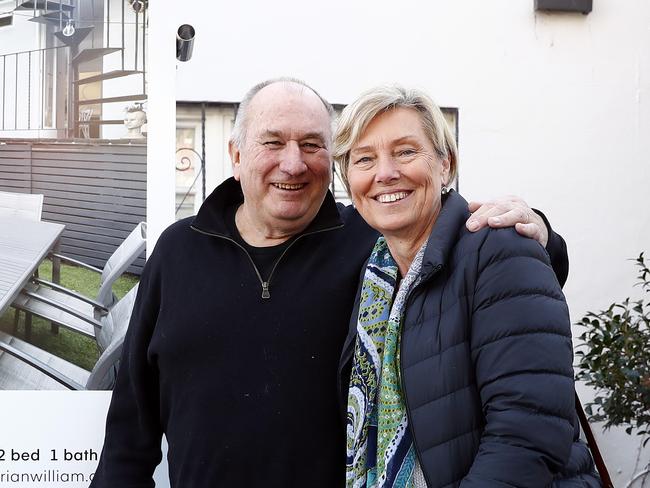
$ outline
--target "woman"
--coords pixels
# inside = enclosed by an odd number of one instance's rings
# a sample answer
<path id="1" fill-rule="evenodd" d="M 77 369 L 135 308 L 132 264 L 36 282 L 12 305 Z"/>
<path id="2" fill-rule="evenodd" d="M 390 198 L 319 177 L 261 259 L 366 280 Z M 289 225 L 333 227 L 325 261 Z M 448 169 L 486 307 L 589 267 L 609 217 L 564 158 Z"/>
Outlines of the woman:
<path id="1" fill-rule="evenodd" d="M 587 447 L 577 442 L 578 430 L 575 414 L 570 323 L 566 303 L 543 248 L 535 240 L 523 238 L 512 229 L 486 230 L 473 234 L 466 230 L 467 203 L 459 194 L 446 188 L 456 174 L 457 152 L 455 142 L 438 107 L 422 92 L 382 86 L 365 94 L 343 111 L 336 136 L 334 156 L 356 207 L 365 220 L 381 234 L 367 263 L 351 323 L 350 346 L 344 351 L 342 363 L 351 363 L 348 398 L 347 439 L 347 487 L 466 487 L 599 486 Z"/>

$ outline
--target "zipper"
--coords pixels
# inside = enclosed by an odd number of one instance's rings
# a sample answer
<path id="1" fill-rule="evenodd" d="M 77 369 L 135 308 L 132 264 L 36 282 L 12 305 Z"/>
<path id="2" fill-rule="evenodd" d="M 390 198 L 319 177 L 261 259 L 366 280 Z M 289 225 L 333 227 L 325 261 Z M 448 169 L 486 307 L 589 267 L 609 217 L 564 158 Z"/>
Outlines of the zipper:
<path id="1" fill-rule="evenodd" d="M 262 297 L 263 299 L 267 299 L 270 298 L 269 285 L 269 283 L 267 282 L 262 282 Z"/>
<path id="2" fill-rule="evenodd" d="M 271 279 L 279 263 L 288 251 L 297 241 L 303 237 L 341 228 L 345 225 L 340 223 L 339 225 L 317 230 L 302 234 L 295 238 L 285 249 L 275 262 L 266 281 L 263 279 L 249 252 L 239 243 L 235 240 L 222 234 L 213 233 L 201 230 L 194 226 L 190 225 L 192 229 L 202 234 L 223 239 L 234 244 L 242 250 L 248 258 L 257 276 L 262 288 L 262 299 L 270 299 L 270 285 Z"/>
<path id="3" fill-rule="evenodd" d="M 435 486 L 430 481 L 425 470 L 424 470 L 419 448 L 418 447 L 415 432 L 413 428 L 412 415 L 407 395 L 406 389 L 402 380 L 403 376 L 403 357 L 401 349 L 403 342 L 405 323 L 403 323 L 400 332 L 400 350 L 399 373 L 400 383 L 402 386 L 402 392 L 406 408 L 408 423 L 410 427 L 417 460 L 426 482 L 427 487 Z M 408 308 L 414 293 L 425 281 L 421 281 L 416 287 L 412 289 L 406 303 L 405 310 Z M 427 280 L 428 282 L 431 277 L 439 271 L 442 266 L 438 264 L 432 271 Z"/>

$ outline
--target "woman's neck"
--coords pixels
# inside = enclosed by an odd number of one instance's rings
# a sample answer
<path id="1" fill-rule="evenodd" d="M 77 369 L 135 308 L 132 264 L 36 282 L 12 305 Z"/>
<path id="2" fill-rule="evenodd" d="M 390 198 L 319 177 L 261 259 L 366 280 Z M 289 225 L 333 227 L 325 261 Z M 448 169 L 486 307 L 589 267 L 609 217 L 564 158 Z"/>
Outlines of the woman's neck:
<path id="1" fill-rule="evenodd" d="M 439 212 L 439 208 L 431 217 L 430 221 L 426 226 L 422 226 L 417 233 L 408 232 L 405 234 L 393 234 L 385 233 L 384 236 L 389 249 L 398 266 L 399 271 L 402 277 L 406 276 L 413 260 L 420 249 L 428 239 L 431 233 Z"/>
<path id="2" fill-rule="evenodd" d="M 411 265 L 414 258 L 424 242 L 424 240 L 417 242 L 409 240 L 401 240 L 397 238 L 392 238 L 386 237 L 386 241 L 392 256 L 396 262 L 401 276 L 405 277 Z"/>

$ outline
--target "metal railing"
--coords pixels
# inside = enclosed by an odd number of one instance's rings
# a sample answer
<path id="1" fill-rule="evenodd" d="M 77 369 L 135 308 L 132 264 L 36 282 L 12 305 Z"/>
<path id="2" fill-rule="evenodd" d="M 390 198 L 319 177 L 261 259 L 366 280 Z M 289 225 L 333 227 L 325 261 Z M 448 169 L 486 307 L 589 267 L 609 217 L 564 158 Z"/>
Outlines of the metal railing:
<path id="1" fill-rule="evenodd" d="M 79 80 L 84 62 L 116 52 L 108 69 L 103 58 L 100 76 L 91 76 L 101 83 L 103 79 L 116 78 L 121 75 L 101 76 L 106 71 L 122 71 L 125 75 L 137 73 L 140 78 L 134 79 L 133 92 L 146 93 L 146 48 L 147 8 L 130 11 L 129 0 L 122 0 L 118 8 L 112 0 L 105 0 L 102 15 L 80 15 L 80 8 L 88 5 L 78 0 L 59 0 L 59 23 L 55 30 L 61 32 L 69 17 L 75 29 L 95 28 L 86 39 L 82 39 L 80 43 L 69 46 L 64 44 L 55 46 L 4 54 L 0 54 L 0 131 L 56 130 L 58 134 L 73 137 L 80 137 L 83 128 L 91 124 L 101 123 L 101 104 L 125 100 L 136 93 L 124 93 L 105 101 L 100 97 L 94 107 L 80 100 Z M 16 10 L 37 17 L 49 6 L 45 0 L 32 0 L 29 10 Z M 85 56 L 84 50 L 107 50 L 105 54 Z M 16 8 L 24 4 L 24 0 L 15 0 Z M 92 112 L 92 118 L 84 116 L 84 112 Z M 52 27 L 48 27 L 48 34 L 53 36 Z M 51 23 L 56 26 L 56 17 Z M 64 13 L 63 6 L 69 9 Z"/>
<path id="2" fill-rule="evenodd" d="M 122 1 L 120 7 L 120 11 L 116 13 L 111 11 L 111 0 L 106 0 L 106 47 L 110 48 L 115 47 L 122 49 L 121 64 L 121 69 L 126 70 L 145 71 L 146 61 L 146 35 L 147 13 L 146 8 L 139 11 L 134 11 L 135 19 L 133 23 L 133 32 L 127 34 L 127 26 L 132 24 L 126 21 L 126 7 L 130 2 L 127 0 Z M 120 41 L 117 45 L 115 42 L 111 43 L 111 24 L 120 24 L 120 30 L 119 34 Z M 132 51 L 133 63 L 125 58 Z M 119 20 L 114 19 L 118 16 Z"/>
<path id="3" fill-rule="evenodd" d="M 57 109 L 56 104 L 56 85 L 67 80 L 58 78 L 53 68 L 56 64 L 56 58 L 65 46 L 60 46 L 49 48 L 32 50 L 0 55 L 1 85 L 2 89 L 0 103 L 0 130 L 21 130 L 56 129 L 56 121 L 53 115 Z"/>

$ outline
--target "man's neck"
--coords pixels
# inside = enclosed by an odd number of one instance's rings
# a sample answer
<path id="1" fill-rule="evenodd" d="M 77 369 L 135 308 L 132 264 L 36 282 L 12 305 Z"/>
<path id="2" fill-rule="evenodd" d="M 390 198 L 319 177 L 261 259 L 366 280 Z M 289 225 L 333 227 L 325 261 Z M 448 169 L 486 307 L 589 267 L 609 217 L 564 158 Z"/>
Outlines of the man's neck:
<path id="1" fill-rule="evenodd" d="M 251 219 L 244 203 L 238 207 L 235 216 L 235 224 L 242 239 L 248 244 L 255 247 L 266 247 L 278 245 L 286 241 L 304 230 L 305 226 L 297 227 L 282 227 L 284 228 L 273 227 L 257 220 Z"/>

